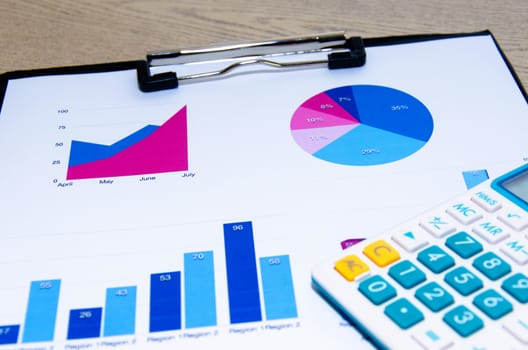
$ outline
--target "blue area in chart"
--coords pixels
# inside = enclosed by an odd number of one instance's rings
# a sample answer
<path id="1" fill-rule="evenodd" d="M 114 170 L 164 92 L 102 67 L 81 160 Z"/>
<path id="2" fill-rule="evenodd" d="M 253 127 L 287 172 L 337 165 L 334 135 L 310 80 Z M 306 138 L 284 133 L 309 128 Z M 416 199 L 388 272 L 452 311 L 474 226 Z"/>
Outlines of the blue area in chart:
<path id="1" fill-rule="evenodd" d="M 404 158 L 412 154 L 425 145 L 424 141 L 394 133 L 377 128 L 365 125 L 360 125 L 332 143 L 313 154 L 316 157 L 336 163 L 348 165 L 370 165 L 383 164 Z"/>
<path id="2" fill-rule="evenodd" d="M 136 143 L 146 138 L 159 128 L 159 126 L 149 125 L 128 136 L 110 146 L 73 140 L 71 144 L 71 149 L 70 153 L 69 166 L 74 166 L 108 158 L 126 149 Z"/>
<path id="3" fill-rule="evenodd" d="M 433 129 L 433 120 L 429 111 L 419 100 L 401 91 L 391 88 L 367 85 L 359 85 L 352 88 L 353 93 L 357 106 L 359 114 L 359 121 L 363 124 L 427 142 L 431 136 Z"/>

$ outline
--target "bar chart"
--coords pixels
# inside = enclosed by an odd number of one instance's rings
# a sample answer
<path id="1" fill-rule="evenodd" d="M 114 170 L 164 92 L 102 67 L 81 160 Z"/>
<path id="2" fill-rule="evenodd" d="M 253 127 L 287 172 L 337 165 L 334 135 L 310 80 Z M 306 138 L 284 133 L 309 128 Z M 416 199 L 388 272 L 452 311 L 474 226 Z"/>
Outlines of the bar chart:
<path id="1" fill-rule="evenodd" d="M 290 255 L 285 254 L 266 256 L 257 256 L 252 221 L 219 224 L 217 234 L 223 233 L 224 246 L 211 250 L 183 252 L 173 257 L 181 263 L 181 270 L 154 272 L 142 279 L 150 282 L 134 285 L 112 286 L 99 286 L 104 298 L 104 304 L 85 307 L 87 300 L 78 300 L 80 307 L 67 307 L 62 304 L 63 299 L 73 297 L 66 294 L 67 279 L 38 280 L 30 282 L 25 313 L 22 324 L 0 325 L 0 346 L 21 343 L 66 342 L 120 336 L 132 336 L 140 334 L 158 334 L 162 332 L 198 329 L 204 327 L 221 327 L 253 322 L 298 318 Z M 148 317 L 148 326 L 143 322 L 138 322 L 138 308 L 147 308 L 140 313 Z M 227 305 L 227 310 L 221 310 L 227 317 L 228 321 L 220 321 L 218 316 L 220 305 Z M 219 264 L 216 254 L 225 256 L 225 264 Z M 67 325 L 58 325 L 62 313 L 67 321 Z M 227 296 L 227 300 L 218 299 L 220 295 Z M 221 275 L 222 284 L 217 282 Z"/>

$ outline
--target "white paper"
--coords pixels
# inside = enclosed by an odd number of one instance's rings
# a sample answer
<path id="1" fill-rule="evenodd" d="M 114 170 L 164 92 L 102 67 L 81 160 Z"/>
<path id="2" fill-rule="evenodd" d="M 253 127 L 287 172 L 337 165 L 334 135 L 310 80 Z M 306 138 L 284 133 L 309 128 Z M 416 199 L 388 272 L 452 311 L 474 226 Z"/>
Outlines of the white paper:
<path id="1" fill-rule="evenodd" d="M 25 78 L 10 81 L 0 115 L 0 282 L 0 326 L 20 325 L 17 345 L 0 345 L 0 349 L 39 349 L 111 346 L 134 349 L 283 348 L 305 346 L 333 349 L 367 348 L 371 346 L 311 288 L 310 271 L 315 264 L 339 252 L 342 240 L 371 236 L 466 190 L 462 172 L 485 169 L 492 178 L 528 160 L 528 108 L 524 98 L 489 35 L 368 48 L 365 67 L 338 70 L 316 69 L 246 74 L 213 81 L 182 85 L 179 89 L 143 94 L 137 87 L 135 71 Z M 407 157 L 385 164 L 366 166 L 341 165 L 315 158 L 295 144 L 289 123 L 297 108 L 309 98 L 324 91 L 344 85 L 372 85 L 393 88 L 413 96 L 427 107 L 434 121 L 433 133 L 424 146 Z M 289 254 L 298 317 L 267 321 L 260 279 L 262 321 L 230 324 L 223 231 L 223 223 L 252 222 L 256 257 Z M 188 169 L 183 171 L 67 181 L 66 176 L 72 140 L 111 145 L 149 124 L 160 125 L 185 106 L 187 111 Z M 183 270 L 183 253 L 213 250 L 217 326 L 187 329 L 182 308 L 182 330 L 149 333 L 150 274 Z M 70 310 L 105 306 L 106 288 L 137 286 L 134 334 L 96 338 L 67 340 Z M 60 279 L 61 285 L 53 341 L 24 343 L 23 338 L 31 282 Z"/>

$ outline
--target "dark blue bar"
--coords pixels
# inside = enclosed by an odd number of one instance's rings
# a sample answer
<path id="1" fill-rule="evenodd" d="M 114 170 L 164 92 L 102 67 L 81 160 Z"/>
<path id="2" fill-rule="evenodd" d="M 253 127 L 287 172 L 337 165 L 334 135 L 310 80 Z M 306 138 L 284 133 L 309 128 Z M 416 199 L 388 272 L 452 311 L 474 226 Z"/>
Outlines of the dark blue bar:
<path id="1" fill-rule="evenodd" d="M 8 325 L 6 326 L 0 326 L 0 345 L 15 344 L 17 343 L 20 329 L 20 325 Z"/>
<path id="2" fill-rule="evenodd" d="M 150 319 L 149 328 L 150 332 L 156 332 L 173 330 L 177 330 L 181 329 L 181 273 L 177 271 L 155 274 L 151 274 L 150 297 Z"/>
<path id="3" fill-rule="evenodd" d="M 252 222 L 241 222 L 224 224 L 224 238 L 226 261 L 230 317 L 231 323 L 237 323 L 258 321 L 262 321 L 259 291 L 256 260 L 252 226 Z"/>
<path id="4" fill-rule="evenodd" d="M 77 309 L 70 311 L 70 316 L 69 321 L 67 338 L 68 340 L 92 338 L 99 337 L 101 331 L 102 309 L 100 306 L 99 308 Z"/>

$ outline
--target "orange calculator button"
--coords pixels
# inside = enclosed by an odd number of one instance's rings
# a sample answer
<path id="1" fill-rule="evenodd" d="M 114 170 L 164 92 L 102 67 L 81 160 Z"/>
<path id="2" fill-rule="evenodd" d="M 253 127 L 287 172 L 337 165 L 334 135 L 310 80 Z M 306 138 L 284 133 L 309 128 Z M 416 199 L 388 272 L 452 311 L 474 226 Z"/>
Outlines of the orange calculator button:
<path id="1" fill-rule="evenodd" d="M 384 267 L 400 259 L 400 253 L 392 246 L 384 240 L 378 240 L 365 247 L 363 251 L 364 254 L 377 265 L 380 267 Z"/>
<path id="2" fill-rule="evenodd" d="M 335 268 L 346 280 L 350 281 L 354 281 L 358 276 L 362 275 L 370 270 L 369 266 L 362 261 L 358 256 L 354 255 L 344 257 L 335 263 Z"/>

